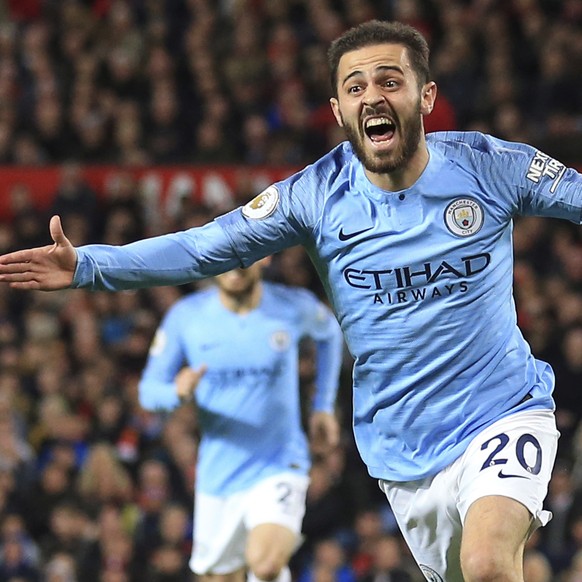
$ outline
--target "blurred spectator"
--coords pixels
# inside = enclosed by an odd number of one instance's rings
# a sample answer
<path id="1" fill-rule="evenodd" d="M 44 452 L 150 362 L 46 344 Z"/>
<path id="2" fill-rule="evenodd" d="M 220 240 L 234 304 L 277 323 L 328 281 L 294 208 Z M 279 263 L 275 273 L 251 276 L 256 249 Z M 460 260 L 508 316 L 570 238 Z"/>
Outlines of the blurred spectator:
<path id="1" fill-rule="evenodd" d="M 139 520 L 136 526 L 135 539 L 140 551 L 149 553 L 155 545 L 160 527 L 163 512 L 167 503 L 171 501 L 170 475 L 167 466 L 162 462 L 154 459 L 150 459 L 143 462 L 139 469 L 136 493 L 136 500 L 139 511 Z"/>
<path id="2" fill-rule="evenodd" d="M 128 502 L 132 499 L 133 491 L 133 486 L 131 478 L 128 472 L 119 460 L 113 447 L 105 442 L 97 442 L 90 449 L 86 459 L 79 471 L 77 482 L 79 495 L 84 505 L 95 513 L 105 504 L 112 503 L 118 503 L 123 504 Z"/>
<path id="3" fill-rule="evenodd" d="M 2 542 L 0 549 L 0 579 L 5 580 L 8 582 L 15 580 L 22 580 L 28 582 L 36 582 L 40 581 L 38 569 L 26 554 L 21 540 L 17 538 L 9 538 Z"/>
<path id="4" fill-rule="evenodd" d="M 123 531 L 115 531 L 113 532 L 102 532 L 90 547 L 88 551 L 84 553 L 80 561 L 78 578 L 84 582 L 105 582 L 109 580 L 113 582 L 130 582 L 134 580 L 143 580 L 143 571 L 140 557 L 135 554 L 132 537 Z"/>
<path id="5" fill-rule="evenodd" d="M 348 525 L 349 517 L 346 512 L 346 507 L 343 495 L 336 476 L 331 472 L 324 459 L 315 457 L 310 474 L 311 481 L 308 488 L 306 502 L 306 511 L 303 523 L 303 532 L 307 539 L 307 544 L 302 548 L 302 552 L 307 553 L 311 551 L 313 545 L 324 539 L 340 534 Z"/>
<path id="6" fill-rule="evenodd" d="M 183 506 L 176 503 L 172 503 L 165 507 L 161 516 L 159 529 L 161 545 L 174 547 L 182 552 L 190 553 L 192 541 L 191 533 L 192 523 L 192 518 L 190 512 Z"/>
<path id="7" fill-rule="evenodd" d="M 58 552 L 53 555 L 51 559 L 47 561 L 42 571 L 44 576 L 43 580 L 47 582 L 77 582 L 76 569 L 76 563 L 74 557 L 70 554 L 66 552 Z"/>
<path id="8" fill-rule="evenodd" d="M 18 541 L 21 551 L 23 560 L 36 568 L 40 563 L 40 551 L 38 546 L 31 536 L 26 528 L 26 525 L 21 515 L 16 513 L 7 513 L 1 523 L 0 537 L 2 547 L 11 540 Z M 4 551 L 0 549 L 0 555 Z"/>
<path id="9" fill-rule="evenodd" d="M 44 218 L 42 214 L 35 205 L 32 191 L 29 186 L 23 183 L 18 183 L 10 190 L 10 206 L 15 236 L 22 241 L 26 241 L 38 246 L 49 242 L 47 236 Z"/>
<path id="10" fill-rule="evenodd" d="M 164 424 L 159 447 L 152 449 L 151 453 L 152 457 L 162 461 L 170 476 L 171 498 L 181 503 L 188 508 L 192 503 L 192 494 L 194 490 L 196 475 L 196 460 L 198 448 L 198 442 L 194 436 L 195 414 L 193 407 L 182 407 L 172 412 Z"/>
<path id="11" fill-rule="evenodd" d="M 403 567 L 402 552 L 402 548 L 397 537 L 391 535 L 383 534 L 376 539 L 372 549 L 372 561 L 367 574 L 358 578 L 363 582 L 412 582 L 413 578 L 409 572 Z M 527 577 L 525 579 L 529 582 L 535 582 Z"/>
<path id="12" fill-rule="evenodd" d="M 75 495 L 72 491 L 71 475 L 66 468 L 54 460 L 47 463 L 41 471 L 40 475 L 33 488 L 30 495 L 29 506 L 26 516 L 29 530 L 36 540 L 40 540 L 48 534 L 49 522 L 49 517 L 56 506 L 67 500 L 74 499 Z"/>
<path id="13" fill-rule="evenodd" d="M 151 155 L 153 163 L 169 163 L 183 161 L 189 149 L 188 144 L 189 135 L 180 117 L 180 107 L 176 93 L 171 83 L 163 83 L 153 89 L 148 108 L 145 129 L 145 133 L 148 151 Z"/>
<path id="14" fill-rule="evenodd" d="M 133 507 L 114 504 L 104 504 L 98 512 L 90 530 L 86 549 L 78 562 L 78 580 L 102 582 L 103 578 L 103 571 L 109 570 L 109 574 L 112 578 L 114 573 L 119 574 L 133 573 L 136 580 L 139 570 L 135 562 L 140 558 L 134 555 L 133 546 L 130 540 L 137 516 Z M 114 547 L 119 543 L 119 548 Z"/>
<path id="15" fill-rule="evenodd" d="M 367 575 L 372 572 L 379 543 L 385 533 L 381 516 L 379 512 L 372 509 L 368 509 L 362 511 L 357 514 L 354 521 L 355 545 L 351 559 L 351 564 L 355 572 L 359 578 Z M 391 549 L 388 544 L 384 544 L 388 553 L 385 558 L 390 561 Z"/>
<path id="16" fill-rule="evenodd" d="M 78 504 L 72 501 L 63 501 L 52 510 L 49 516 L 49 526 L 47 534 L 40 541 L 40 548 L 44 561 L 50 560 L 55 554 L 63 552 L 71 555 L 77 562 L 81 557 L 87 548 L 87 533 L 88 517 Z"/>
<path id="17" fill-rule="evenodd" d="M 230 135 L 226 133 L 225 129 L 211 119 L 204 118 L 197 127 L 196 134 L 196 142 L 192 158 L 195 163 L 204 164 L 226 164 L 233 163 L 237 160 L 235 148 Z"/>
<path id="18" fill-rule="evenodd" d="M 40 149 L 46 157 L 47 161 L 54 162 L 58 162 L 67 159 L 73 152 L 73 138 L 66 124 L 65 113 L 62 102 L 54 96 L 41 98 L 36 103 L 32 120 L 32 126 L 30 129 Z"/>
<path id="19" fill-rule="evenodd" d="M 529 550 L 525 552 L 524 559 L 524 580 L 527 582 L 552 582 L 552 569 L 550 564 L 546 557 L 541 552 Z"/>
<path id="20" fill-rule="evenodd" d="M 19 433 L 17 429 L 15 420 L 9 409 L 5 410 L 0 409 L 0 467 L 11 472 L 14 476 L 16 481 L 16 486 L 22 491 L 27 491 L 32 484 L 36 459 L 33 449 Z"/>
<path id="21" fill-rule="evenodd" d="M 60 183 L 54 195 L 49 211 L 50 215 L 57 214 L 66 220 L 69 216 L 77 216 L 83 219 L 88 230 L 86 234 L 87 242 L 92 241 L 98 229 L 97 218 L 97 194 L 85 181 L 82 168 L 77 162 L 67 162 L 62 166 L 60 176 Z"/>
<path id="22" fill-rule="evenodd" d="M 346 560 L 346 555 L 344 549 L 338 540 L 331 538 L 327 538 L 319 541 L 315 546 L 312 560 L 298 575 L 298 582 L 357 582 L 356 576 Z"/>
<path id="23" fill-rule="evenodd" d="M 582 384 L 582 321 L 563 331 L 561 358 L 556 360 L 556 384 L 555 395 L 558 426 L 564 442 L 564 450 L 570 450 L 576 429 L 582 420 L 582 403 L 577 394 Z"/>
<path id="24" fill-rule="evenodd" d="M 553 514 L 552 520 L 540 531 L 541 543 L 541 548 L 549 560 L 554 572 L 559 573 L 567 568 L 572 558 L 573 549 L 571 537 L 571 525 L 576 517 L 581 516 L 582 500 L 582 491 L 576 490 L 571 471 L 571 464 L 566 461 L 558 460 L 553 472 L 545 505 Z"/>
<path id="25" fill-rule="evenodd" d="M 573 558 L 570 566 L 567 571 L 563 574 L 563 578 L 564 582 L 578 582 L 582 576 L 582 552 L 578 552 Z"/>
<path id="26" fill-rule="evenodd" d="M 146 576 L 143 582 L 165 582 L 169 581 L 176 582 L 188 582 L 192 579 L 192 574 L 188 567 L 187 562 L 184 560 L 183 553 L 180 549 L 170 544 L 158 546 L 155 550 L 149 562 Z"/>

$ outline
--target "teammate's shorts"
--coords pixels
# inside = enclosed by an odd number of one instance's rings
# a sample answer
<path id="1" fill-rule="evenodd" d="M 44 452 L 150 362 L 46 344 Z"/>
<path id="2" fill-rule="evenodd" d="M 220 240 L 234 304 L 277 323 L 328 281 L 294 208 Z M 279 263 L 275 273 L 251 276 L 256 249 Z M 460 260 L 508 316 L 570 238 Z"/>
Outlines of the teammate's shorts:
<path id="1" fill-rule="evenodd" d="M 548 522 L 552 514 L 543 509 L 543 501 L 546 495 L 557 451 L 558 433 L 553 412 L 546 410 L 520 412 L 499 420 L 475 437 L 463 455 L 435 476 L 421 480 L 403 483 L 380 480 L 380 487 L 386 495 L 401 531 L 415 559 L 429 581 L 461 582 L 460 551 L 462 528 L 468 510 L 472 503 L 483 496 L 498 495 L 515 499 L 526 507 L 533 517 L 532 531 Z"/>
<path id="2" fill-rule="evenodd" d="M 225 497 L 212 496 L 197 492 L 195 496 L 193 549 L 189 567 L 198 575 L 209 574 L 226 574 L 237 571 L 245 566 L 245 550 L 248 532 L 259 524 L 270 523 L 283 526 L 300 536 L 305 507 L 306 492 L 309 482 L 309 476 L 288 473 L 283 473 L 266 478 L 247 490 Z"/>

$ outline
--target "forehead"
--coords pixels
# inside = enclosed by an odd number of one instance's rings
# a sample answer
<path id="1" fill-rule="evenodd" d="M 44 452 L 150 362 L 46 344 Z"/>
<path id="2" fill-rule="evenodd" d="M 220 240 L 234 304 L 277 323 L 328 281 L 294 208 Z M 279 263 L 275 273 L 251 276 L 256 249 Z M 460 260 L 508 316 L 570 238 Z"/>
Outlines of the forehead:
<path id="1" fill-rule="evenodd" d="M 248 278 L 255 277 L 256 274 L 261 272 L 262 266 L 261 262 L 259 261 L 252 264 L 245 268 L 238 268 L 216 275 L 215 279 L 219 281 L 222 279 L 228 279 L 231 274 L 236 273 L 240 277 Z"/>
<path id="2" fill-rule="evenodd" d="M 341 84 L 347 76 L 351 75 L 358 72 L 364 73 L 387 67 L 401 69 L 403 73 L 412 72 L 412 69 L 407 49 L 404 45 L 391 43 L 381 44 L 366 46 L 343 54 L 338 64 L 338 82 Z"/>

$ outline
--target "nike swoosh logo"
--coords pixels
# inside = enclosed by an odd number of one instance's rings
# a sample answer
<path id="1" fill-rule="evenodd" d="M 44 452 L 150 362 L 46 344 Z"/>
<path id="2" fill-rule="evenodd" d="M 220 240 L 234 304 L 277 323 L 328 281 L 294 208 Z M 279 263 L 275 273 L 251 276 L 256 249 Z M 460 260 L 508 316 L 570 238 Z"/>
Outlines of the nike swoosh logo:
<path id="1" fill-rule="evenodd" d="M 357 231 L 350 233 L 345 233 L 342 226 L 339 233 L 338 237 L 340 241 L 346 241 L 365 232 L 369 230 L 373 227 L 370 227 Z"/>
<path id="2" fill-rule="evenodd" d="M 529 477 L 523 475 L 505 474 L 501 471 L 499 471 L 498 476 L 500 478 L 521 478 L 528 479 Z"/>
<path id="3" fill-rule="evenodd" d="M 205 351 L 213 349 L 219 344 L 215 343 L 205 343 L 207 344 L 202 344 L 200 345 L 200 349 L 201 351 Z"/>

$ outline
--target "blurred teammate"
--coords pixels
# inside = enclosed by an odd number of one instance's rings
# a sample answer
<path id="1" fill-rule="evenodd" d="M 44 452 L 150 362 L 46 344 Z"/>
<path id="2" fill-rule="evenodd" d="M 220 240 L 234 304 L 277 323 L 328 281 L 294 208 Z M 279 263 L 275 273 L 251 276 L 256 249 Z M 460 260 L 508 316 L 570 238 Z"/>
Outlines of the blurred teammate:
<path id="1" fill-rule="evenodd" d="M 338 443 L 339 428 L 333 412 L 341 362 L 343 342 L 340 329 L 331 312 L 308 291 L 262 281 L 263 260 L 245 269 L 236 269 L 216 277 L 216 286 L 188 295 L 170 308 L 157 331 L 139 388 L 140 403 L 148 409 L 169 409 L 195 396 L 201 437 L 197 466 L 193 552 L 189 567 L 204 580 L 231 582 L 245 581 L 245 563 L 250 568 L 249 580 L 291 581 L 287 564 L 298 542 L 303 518 L 310 460 L 308 445 L 301 423 L 298 358 L 300 339 L 308 337 L 315 341 L 317 358 L 316 392 L 310 422 L 310 432 L 317 446 L 334 446 Z"/>
<path id="2" fill-rule="evenodd" d="M 430 79 L 427 42 L 415 29 L 400 24 L 371 21 L 346 32 L 330 46 L 329 56 L 333 93 L 330 106 L 349 139 L 302 171 L 270 187 L 245 206 L 205 226 L 120 247 L 91 246 L 74 249 L 63 234 L 58 218 L 51 219 L 53 246 L 12 253 L 0 259 L 0 279 L 22 289 L 55 289 L 69 286 L 113 290 L 185 282 L 246 265 L 286 247 L 301 243 L 307 249 L 324 283 L 354 359 L 354 429 L 357 445 L 371 475 L 378 478 L 416 560 L 428 580 L 465 581 L 523 581 L 523 549 L 530 532 L 551 517 L 542 507 L 556 454 L 558 436 L 553 411 L 554 375 L 549 365 L 535 358 L 518 328 L 512 292 L 512 218 L 519 214 L 562 218 L 580 224 L 582 209 L 582 176 L 527 144 L 509 143 L 481 133 L 444 132 L 425 135 L 422 119 L 433 110 L 438 88 Z"/>

